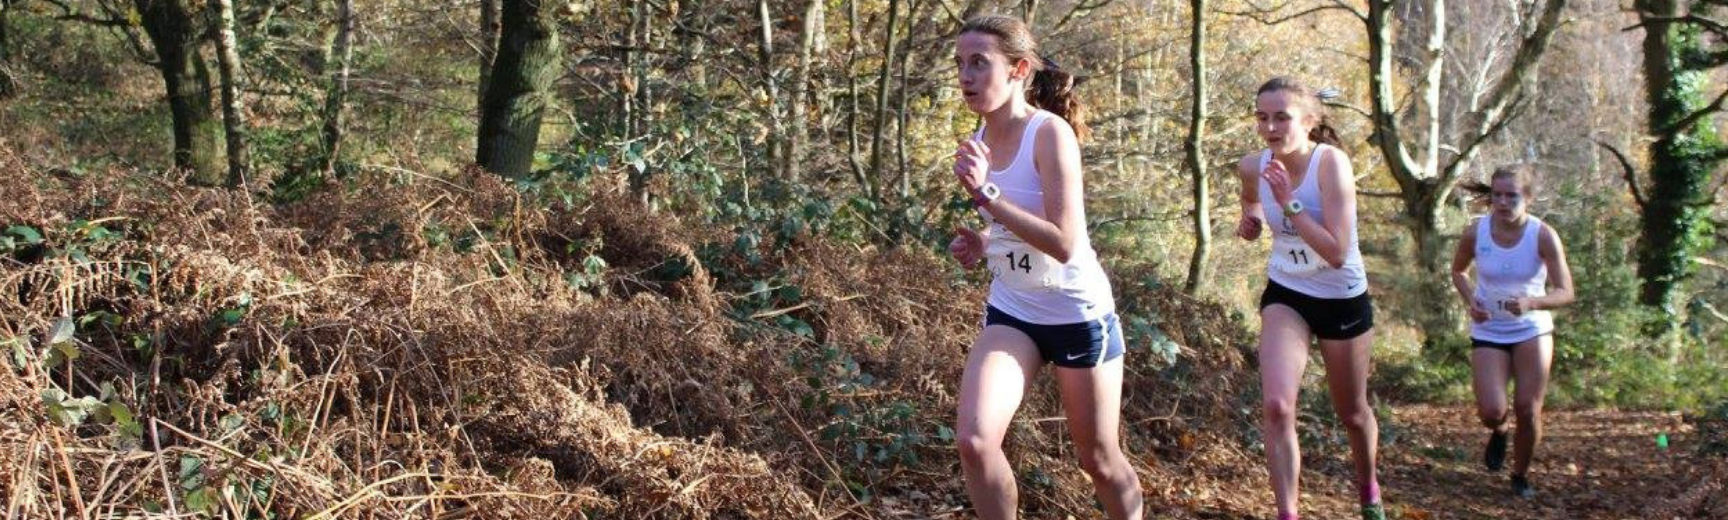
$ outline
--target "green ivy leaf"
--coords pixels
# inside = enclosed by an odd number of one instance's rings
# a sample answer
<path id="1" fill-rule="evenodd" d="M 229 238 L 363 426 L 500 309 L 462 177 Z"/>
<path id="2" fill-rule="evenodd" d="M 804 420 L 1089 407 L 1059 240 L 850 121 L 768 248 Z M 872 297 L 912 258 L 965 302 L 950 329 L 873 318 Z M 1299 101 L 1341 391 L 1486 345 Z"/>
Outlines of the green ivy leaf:
<path id="1" fill-rule="evenodd" d="M 42 392 L 41 396 L 51 420 L 62 426 L 75 426 L 80 424 L 95 410 L 103 405 L 101 401 L 93 397 L 72 398 L 63 391 L 56 389 L 49 389 Z"/>
<path id="2" fill-rule="evenodd" d="M 28 343 L 28 338 L 16 337 L 7 340 L 6 343 L 10 344 L 12 360 L 16 368 L 22 369 L 26 366 L 29 360 Z"/>
<path id="3" fill-rule="evenodd" d="M 181 457 L 179 461 L 178 480 L 182 488 L 189 491 L 197 490 L 203 487 L 204 481 L 203 473 L 204 461 L 199 457 L 187 455 Z"/>
<path id="4" fill-rule="evenodd" d="M 205 487 L 199 487 L 194 490 L 186 494 L 184 501 L 187 509 L 208 514 L 215 512 L 218 505 L 216 493 L 212 489 Z"/>
<path id="5" fill-rule="evenodd" d="M 244 316 L 244 309 L 232 308 L 223 310 L 219 315 L 219 319 L 222 324 L 226 326 L 234 326 L 240 323 Z"/>
<path id="6" fill-rule="evenodd" d="M 115 401 L 108 404 L 108 413 L 113 419 L 123 437 L 132 441 L 139 441 L 142 437 L 142 426 L 124 403 Z"/>
<path id="7" fill-rule="evenodd" d="M 41 233 L 33 227 L 20 225 L 15 225 L 7 228 L 5 232 L 10 235 L 16 236 L 27 244 L 34 245 L 40 244 L 44 241 Z"/>

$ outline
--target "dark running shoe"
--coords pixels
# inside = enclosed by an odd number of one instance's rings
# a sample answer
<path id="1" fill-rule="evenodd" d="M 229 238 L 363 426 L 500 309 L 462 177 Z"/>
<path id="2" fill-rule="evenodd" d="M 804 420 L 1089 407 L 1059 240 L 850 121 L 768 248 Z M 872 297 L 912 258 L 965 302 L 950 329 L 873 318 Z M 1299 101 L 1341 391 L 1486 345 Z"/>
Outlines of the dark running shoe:
<path id="1" fill-rule="evenodd" d="M 1508 440 L 1508 436 L 1507 432 L 1497 430 L 1492 432 L 1484 451 L 1484 463 L 1488 470 L 1497 472 L 1503 469 L 1507 451 Z"/>
<path id="2" fill-rule="evenodd" d="M 1511 477 L 1511 484 L 1514 495 L 1524 499 L 1531 499 L 1535 497 L 1536 493 L 1525 475 L 1515 475 Z"/>
<path id="3" fill-rule="evenodd" d="M 1383 505 L 1377 502 L 1372 504 L 1365 504 L 1361 506 L 1361 516 L 1363 520 L 1387 520 Z"/>

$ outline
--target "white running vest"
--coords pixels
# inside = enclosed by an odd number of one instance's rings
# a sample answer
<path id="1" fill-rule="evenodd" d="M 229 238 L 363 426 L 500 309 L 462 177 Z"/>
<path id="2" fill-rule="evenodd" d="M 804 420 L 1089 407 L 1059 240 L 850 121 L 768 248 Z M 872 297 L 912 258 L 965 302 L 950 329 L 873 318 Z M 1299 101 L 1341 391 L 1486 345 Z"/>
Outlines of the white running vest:
<path id="1" fill-rule="evenodd" d="M 1286 287 L 1314 298 L 1337 299 L 1352 298 L 1367 292 L 1367 280 L 1364 265 L 1360 253 L 1356 226 L 1352 226 L 1343 264 L 1339 269 L 1333 269 L 1301 239 L 1292 220 L 1286 217 L 1264 180 L 1258 183 L 1259 197 L 1273 235 L 1272 249 L 1268 264 L 1268 279 Z M 1333 148 L 1325 144 L 1316 144 L 1300 185 L 1293 190 L 1293 197 L 1301 202 L 1306 213 L 1317 222 L 1325 224 L 1325 211 L 1318 181 L 1322 151 Z M 1263 172 L 1273 157 L 1270 149 L 1264 151 L 1259 162 L 1259 169 Z"/>
<path id="2" fill-rule="evenodd" d="M 1543 228 L 1542 222 L 1534 216 L 1527 216 L 1527 223 L 1517 243 L 1509 248 L 1500 247 L 1492 238 L 1492 223 L 1490 217 L 1478 218 L 1476 225 L 1475 264 L 1477 282 L 1474 297 L 1490 311 L 1490 319 L 1472 324 L 1471 336 L 1476 339 L 1499 343 L 1518 343 L 1553 331 L 1552 313 L 1545 310 L 1531 311 L 1517 316 L 1506 310 L 1506 304 L 1513 299 L 1539 297 L 1546 295 L 1547 270 L 1539 252 L 1540 233 Z"/>
<path id="3" fill-rule="evenodd" d="M 993 276 L 986 303 L 1018 319 L 1038 325 L 1056 325 L 1095 321 L 1115 311 L 1112 289 L 1083 228 L 1076 249 L 1065 265 L 1022 240 L 996 221 L 987 209 L 979 208 L 989 227 L 986 251 L 986 260 Z M 1035 137 L 1038 130 L 1054 114 L 1038 109 L 1027 122 L 1015 156 L 1004 169 L 989 171 L 987 179 L 1001 189 L 1001 198 L 1037 216 L 1046 218 L 1042 187 L 1035 162 Z M 984 131 L 981 127 L 974 137 L 981 140 Z"/>

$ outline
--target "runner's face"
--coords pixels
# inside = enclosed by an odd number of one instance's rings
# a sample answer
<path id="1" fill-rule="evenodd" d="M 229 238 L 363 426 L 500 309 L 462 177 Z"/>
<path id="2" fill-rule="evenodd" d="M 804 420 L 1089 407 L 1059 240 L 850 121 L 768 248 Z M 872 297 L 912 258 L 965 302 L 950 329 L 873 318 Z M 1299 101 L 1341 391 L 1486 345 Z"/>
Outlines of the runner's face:
<path id="1" fill-rule="evenodd" d="M 1014 93 L 1022 86 L 1026 67 L 1018 67 L 999 50 L 997 36 L 979 32 L 966 32 L 957 38 L 955 61 L 958 71 L 960 89 L 968 108 L 975 113 L 983 114 L 995 111 L 1011 100 Z"/>
<path id="2" fill-rule="evenodd" d="M 1527 208 L 1527 197 L 1515 178 L 1503 177 L 1491 180 L 1491 209 L 1495 216 L 1505 221 L 1513 221 L 1523 216 Z"/>
<path id="3" fill-rule="evenodd" d="M 1313 128 L 1312 116 L 1301 103 L 1297 103 L 1297 94 L 1284 90 L 1275 90 L 1260 94 L 1257 98 L 1255 115 L 1257 133 L 1274 153 L 1286 153 L 1299 151 L 1307 147 L 1309 131 Z"/>

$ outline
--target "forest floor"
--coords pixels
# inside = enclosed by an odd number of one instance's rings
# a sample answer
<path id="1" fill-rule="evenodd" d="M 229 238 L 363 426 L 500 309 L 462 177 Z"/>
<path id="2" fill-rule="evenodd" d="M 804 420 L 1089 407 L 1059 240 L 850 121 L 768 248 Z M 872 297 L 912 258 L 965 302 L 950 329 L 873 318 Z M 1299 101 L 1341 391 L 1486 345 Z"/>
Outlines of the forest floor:
<path id="1" fill-rule="evenodd" d="M 1486 432 L 1469 406 L 1410 406 L 1393 409 L 1398 422 L 1406 427 L 1405 438 L 1384 453 L 1380 467 L 1386 500 L 1405 518 L 1512 519 L 1728 518 L 1723 496 L 1724 460 L 1699 457 L 1692 428 L 1679 414 L 1612 410 L 1550 410 L 1545 413 L 1545 437 L 1539 446 L 1529 475 L 1538 493 L 1532 500 L 1513 497 L 1507 475 L 1487 471 L 1480 461 Z M 1347 489 L 1348 474 L 1327 475 L 1329 502 L 1347 502 L 1350 495 L 1334 491 Z M 1658 447 L 1657 438 L 1664 433 L 1670 442 L 1666 448 Z"/>
<path id="2" fill-rule="evenodd" d="M 1728 519 L 1724 480 L 1728 475 L 1728 459 L 1698 455 L 1694 427 L 1675 413 L 1590 409 L 1546 411 L 1547 432 L 1530 473 L 1539 494 L 1531 500 L 1513 497 L 1506 472 L 1488 472 L 1480 461 L 1485 432 L 1468 406 L 1407 405 L 1393 408 L 1391 420 L 1382 416 L 1383 424 L 1396 424 L 1398 439 L 1382 448 L 1380 470 L 1388 518 L 1417 520 L 1466 519 Z M 1272 498 L 1262 471 L 1248 471 L 1245 478 L 1215 482 L 1206 499 L 1184 504 L 1148 502 L 1146 518 L 1272 519 Z M 1359 518 L 1348 465 L 1339 457 L 1310 457 L 1303 473 L 1303 518 L 1324 519 Z M 909 511 L 890 508 L 877 510 L 888 518 L 968 518 L 970 513 L 959 506 L 941 510 Z M 1161 487 L 1183 487 L 1189 483 L 1142 481 L 1150 498 Z M 1028 518 L 1084 518 L 1071 513 L 1047 515 L 1029 512 Z M 1658 448 L 1657 435 L 1667 434 L 1669 446 Z"/>
<path id="3" fill-rule="evenodd" d="M 1723 482 L 1728 473 L 1728 460 L 1698 456 L 1693 427 L 1675 413 L 1590 409 L 1545 411 L 1546 432 L 1529 475 L 1538 492 L 1533 500 L 1513 497 L 1506 472 L 1488 472 L 1480 461 L 1486 433 L 1469 406 L 1410 405 L 1393 408 L 1391 422 L 1399 427 L 1398 439 L 1383 448 L 1379 468 L 1389 517 L 1417 520 L 1444 519 L 1658 519 L 1728 518 Z M 1303 516 L 1322 519 L 1357 518 L 1356 498 L 1347 464 L 1340 458 L 1310 462 L 1304 473 Z M 1262 481 L 1241 482 L 1239 493 L 1249 501 L 1246 510 L 1233 507 L 1194 511 L 1154 511 L 1148 518 L 1175 517 L 1242 519 L 1271 517 L 1271 493 Z M 1670 445 L 1659 449 L 1657 435 L 1666 433 Z"/>

